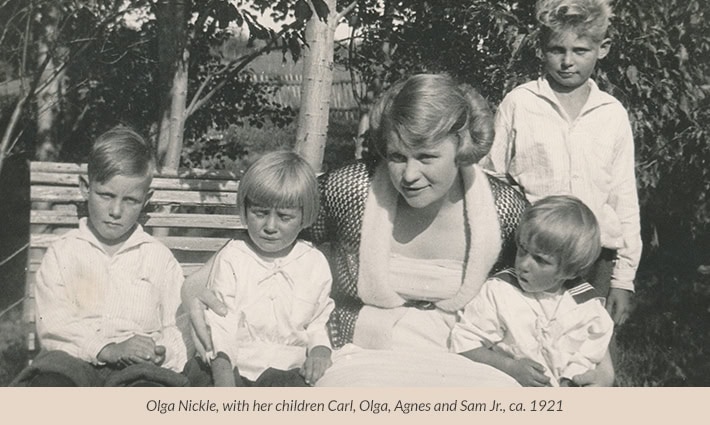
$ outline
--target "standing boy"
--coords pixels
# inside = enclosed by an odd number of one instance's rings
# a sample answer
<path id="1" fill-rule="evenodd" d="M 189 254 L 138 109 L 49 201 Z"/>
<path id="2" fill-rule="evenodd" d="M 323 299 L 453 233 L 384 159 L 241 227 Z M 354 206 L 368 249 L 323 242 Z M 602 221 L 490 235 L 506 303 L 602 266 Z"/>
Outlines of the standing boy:
<path id="1" fill-rule="evenodd" d="M 155 166 L 151 145 L 132 130 L 118 126 L 101 135 L 94 144 L 88 160 L 88 179 L 81 177 L 80 188 L 88 207 L 88 218 L 80 219 L 79 228 L 66 233 L 47 250 L 37 274 L 36 294 L 38 335 L 43 350 L 29 367 L 20 374 L 15 383 L 29 386 L 186 385 L 187 379 L 180 374 L 186 362 L 186 348 L 176 322 L 183 276 L 180 266 L 167 248 L 145 232 L 137 221 L 152 192 L 150 187 Z"/>
<path id="2" fill-rule="evenodd" d="M 547 195 L 570 194 L 581 199 L 594 213 L 600 224 L 603 250 L 590 277 L 591 282 L 601 293 L 608 293 L 606 307 L 616 324 L 623 323 L 628 316 L 634 280 L 642 249 L 640 234 L 639 211 L 635 179 L 633 138 L 627 112 L 617 99 L 599 89 L 590 77 L 597 62 L 608 54 L 611 41 L 606 36 L 611 10 L 607 0 L 538 0 L 537 17 L 541 26 L 540 39 L 544 65 L 544 76 L 513 89 L 503 100 L 496 114 L 496 136 L 491 150 L 483 164 L 495 173 L 504 174 L 518 184 L 531 203 Z"/>

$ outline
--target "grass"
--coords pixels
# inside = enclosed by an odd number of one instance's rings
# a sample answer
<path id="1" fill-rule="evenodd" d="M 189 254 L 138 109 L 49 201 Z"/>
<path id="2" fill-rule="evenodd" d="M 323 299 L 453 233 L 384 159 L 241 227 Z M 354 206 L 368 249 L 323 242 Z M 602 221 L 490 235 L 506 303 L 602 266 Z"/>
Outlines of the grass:
<path id="1" fill-rule="evenodd" d="M 635 299 L 635 309 L 629 320 L 617 332 L 617 347 L 615 359 L 618 386 L 710 386 L 710 333 L 707 328 L 710 321 L 710 276 L 697 273 L 694 267 L 680 266 L 657 254 L 655 261 L 646 261 L 645 267 L 640 268 Z"/>
<path id="2" fill-rule="evenodd" d="M 635 309 L 627 322 L 617 330 L 614 358 L 618 386 L 629 387 L 654 386 L 710 386 L 710 333 L 707 328 L 710 321 L 710 276 L 696 273 L 696 265 L 678 264 L 676 257 L 659 251 L 647 255 L 639 271 L 637 282 L 637 292 L 634 297 Z M 0 317 L 0 385 L 6 386 L 27 362 L 24 349 L 24 328 L 19 307 L 15 307 Z M 242 143 L 246 154 L 240 160 L 244 163 L 231 165 L 245 167 L 258 153 L 292 145 L 294 140 L 295 124 L 283 129 L 270 127 L 241 129 L 228 136 Z M 353 157 L 352 139 L 355 134 L 356 125 L 352 122 L 334 117 L 330 122 L 329 137 L 324 162 L 328 168 L 335 168 Z M 20 295 L 24 280 L 24 260 L 16 259 L 4 265 L 0 271 L 4 293 L 0 300 L 0 313 Z M 7 288 L 16 288 L 10 293 Z"/>

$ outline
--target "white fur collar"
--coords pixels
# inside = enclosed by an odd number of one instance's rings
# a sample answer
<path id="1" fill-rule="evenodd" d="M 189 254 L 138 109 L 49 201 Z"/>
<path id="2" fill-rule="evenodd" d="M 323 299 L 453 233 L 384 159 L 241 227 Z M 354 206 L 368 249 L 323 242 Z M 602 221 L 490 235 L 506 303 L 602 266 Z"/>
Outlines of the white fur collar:
<path id="1" fill-rule="evenodd" d="M 389 286 L 388 280 L 391 236 L 396 212 L 398 194 L 389 179 L 386 163 L 376 169 L 369 191 L 363 218 L 359 257 L 360 261 L 358 283 L 358 294 L 365 304 L 383 308 L 392 308 L 400 306 L 406 301 Z M 497 259 L 501 248 L 501 236 L 500 227 L 491 189 L 486 175 L 478 165 L 460 168 L 465 190 L 464 205 L 466 219 L 467 247 L 462 285 L 455 297 L 435 303 L 442 310 L 453 312 L 462 308 L 477 294 Z"/>

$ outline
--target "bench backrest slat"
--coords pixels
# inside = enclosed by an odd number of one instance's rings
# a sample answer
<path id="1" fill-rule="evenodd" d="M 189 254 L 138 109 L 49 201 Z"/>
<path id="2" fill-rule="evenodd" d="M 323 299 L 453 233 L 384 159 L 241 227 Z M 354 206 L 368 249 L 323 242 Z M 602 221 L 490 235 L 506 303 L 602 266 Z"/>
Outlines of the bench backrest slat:
<path id="1" fill-rule="evenodd" d="M 198 228 L 211 229 L 240 229 L 244 227 L 238 215 L 216 214 L 194 214 L 150 212 L 143 214 L 139 220 L 144 227 Z M 56 210 L 34 210 L 30 212 L 30 224 L 45 224 L 78 226 L 79 218 L 76 211 Z"/>

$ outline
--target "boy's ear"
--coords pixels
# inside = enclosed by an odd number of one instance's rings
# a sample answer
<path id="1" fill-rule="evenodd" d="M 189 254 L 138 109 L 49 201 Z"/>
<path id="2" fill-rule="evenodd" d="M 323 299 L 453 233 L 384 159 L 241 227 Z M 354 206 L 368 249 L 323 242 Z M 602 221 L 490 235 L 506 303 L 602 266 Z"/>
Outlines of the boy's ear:
<path id="1" fill-rule="evenodd" d="M 610 50 L 611 44 L 611 39 L 609 38 L 605 38 L 600 44 L 598 56 L 598 59 L 602 59 L 607 56 Z"/>
<path id="2" fill-rule="evenodd" d="M 142 208 L 144 208 L 147 206 L 151 199 L 154 193 L 154 191 L 151 187 L 147 192 L 144 198 L 144 202 L 143 203 Z"/>
<path id="3" fill-rule="evenodd" d="M 77 178 L 79 178 L 79 185 L 80 191 L 82 195 L 85 200 L 88 200 L 90 188 L 90 183 L 87 176 L 83 175 L 81 175 Z"/>

